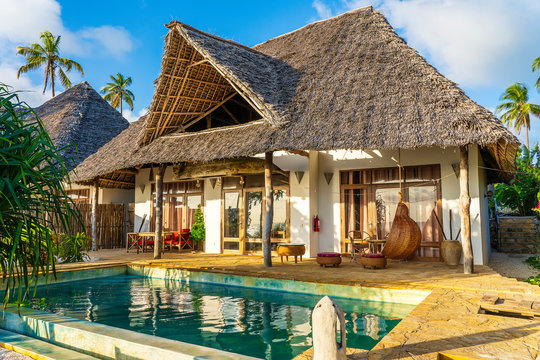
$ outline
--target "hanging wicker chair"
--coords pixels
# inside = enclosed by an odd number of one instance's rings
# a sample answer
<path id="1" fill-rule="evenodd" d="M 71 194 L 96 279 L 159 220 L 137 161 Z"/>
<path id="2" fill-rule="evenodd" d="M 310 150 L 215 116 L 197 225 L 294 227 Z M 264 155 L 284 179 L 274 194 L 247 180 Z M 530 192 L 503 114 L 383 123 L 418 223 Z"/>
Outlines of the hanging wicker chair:
<path id="1" fill-rule="evenodd" d="M 406 259 L 416 252 L 420 246 L 422 235 L 419 227 L 414 220 L 409 217 L 409 210 L 406 204 L 401 201 L 401 196 L 399 201 L 393 223 L 387 238 L 382 254 L 388 258 L 393 259 Z"/>

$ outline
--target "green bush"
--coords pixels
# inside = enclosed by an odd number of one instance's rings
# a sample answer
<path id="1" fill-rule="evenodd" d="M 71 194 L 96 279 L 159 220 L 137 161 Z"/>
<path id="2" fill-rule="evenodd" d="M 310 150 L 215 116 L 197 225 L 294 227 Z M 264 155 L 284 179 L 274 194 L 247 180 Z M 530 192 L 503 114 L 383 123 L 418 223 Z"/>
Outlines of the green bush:
<path id="1" fill-rule="evenodd" d="M 80 232 L 73 236 L 74 235 L 61 234 L 57 237 L 56 250 L 56 254 L 58 262 L 64 263 L 68 263 L 86 261 L 89 257 L 87 253 L 91 247 L 91 238 L 85 234 Z"/>
<path id="2" fill-rule="evenodd" d="M 191 228 L 191 233 L 190 237 L 194 244 L 200 246 L 201 243 L 205 241 L 205 232 L 204 217 L 201 209 L 201 205 L 199 205 L 194 215 L 194 220 L 193 224 Z"/>
<path id="3" fill-rule="evenodd" d="M 496 201 L 504 207 L 508 208 L 515 214 L 521 216 L 530 216 L 535 214 L 535 211 L 540 211 L 540 152 L 538 143 L 530 150 L 524 147 L 518 150 L 518 155 L 516 159 L 516 173 L 514 178 L 510 184 L 497 184 L 495 188 L 495 195 Z"/>

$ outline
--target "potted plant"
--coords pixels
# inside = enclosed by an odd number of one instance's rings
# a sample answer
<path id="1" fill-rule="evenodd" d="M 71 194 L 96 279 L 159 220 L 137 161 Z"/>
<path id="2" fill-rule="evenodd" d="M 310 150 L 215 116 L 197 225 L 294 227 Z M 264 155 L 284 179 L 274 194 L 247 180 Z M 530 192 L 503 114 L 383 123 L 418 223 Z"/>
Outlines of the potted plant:
<path id="1" fill-rule="evenodd" d="M 205 232 L 204 217 L 201 209 L 201 205 L 199 205 L 194 215 L 194 220 L 193 224 L 191 228 L 191 232 L 190 237 L 193 243 L 197 248 L 197 250 L 201 250 L 201 243 L 204 243 L 205 239 Z"/>

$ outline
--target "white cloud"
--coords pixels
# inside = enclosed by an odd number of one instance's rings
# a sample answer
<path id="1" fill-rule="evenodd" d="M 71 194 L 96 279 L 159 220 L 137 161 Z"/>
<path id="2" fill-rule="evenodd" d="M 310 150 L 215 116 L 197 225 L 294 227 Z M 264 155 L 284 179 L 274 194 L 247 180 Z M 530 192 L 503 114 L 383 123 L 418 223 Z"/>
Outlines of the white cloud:
<path id="1" fill-rule="evenodd" d="M 391 25 L 398 29 L 412 47 L 428 58 L 440 71 L 456 82 L 467 87 L 495 86 L 503 88 L 517 81 L 528 81 L 532 80 L 531 67 L 532 61 L 540 55 L 540 0 L 478 0 L 474 1 L 466 0 L 376 0 L 371 3 L 387 16 Z M 321 19 L 369 4 L 368 0 L 342 0 L 333 8 L 324 3 L 313 4 Z M 318 8 L 327 9 L 321 12 Z"/>
<path id="2" fill-rule="evenodd" d="M 325 19 L 330 17 L 334 15 L 330 7 L 320 0 L 314 0 L 312 4 L 312 5 L 315 9 L 318 15 L 321 19 Z"/>
<path id="3" fill-rule="evenodd" d="M 50 97 L 49 90 L 46 95 L 42 95 L 42 85 L 35 84 L 30 80 L 37 75 L 22 75 L 20 79 L 16 79 L 17 69 L 24 64 L 24 58 L 16 53 L 16 47 L 39 41 L 39 34 L 46 29 L 55 35 L 61 35 L 61 53 L 67 57 L 90 57 L 121 58 L 131 51 L 134 46 L 131 35 L 125 28 L 118 26 L 105 25 L 97 27 L 86 27 L 74 30 L 65 28 L 61 16 L 61 7 L 57 0 L 18 0 L 16 1 L 2 1 L 2 11 L 0 11 L 0 81 L 20 90 L 30 91 L 22 94 L 21 97 L 34 107 Z M 78 82 L 82 79 L 73 71 L 70 76 L 73 84 Z M 37 74 L 40 70 L 32 72 Z"/>
<path id="4" fill-rule="evenodd" d="M 133 112 L 128 109 L 124 109 L 123 112 L 123 117 L 131 123 L 137 120 L 148 112 L 148 108 L 142 108 L 142 109 L 137 112 L 138 113 Z"/>

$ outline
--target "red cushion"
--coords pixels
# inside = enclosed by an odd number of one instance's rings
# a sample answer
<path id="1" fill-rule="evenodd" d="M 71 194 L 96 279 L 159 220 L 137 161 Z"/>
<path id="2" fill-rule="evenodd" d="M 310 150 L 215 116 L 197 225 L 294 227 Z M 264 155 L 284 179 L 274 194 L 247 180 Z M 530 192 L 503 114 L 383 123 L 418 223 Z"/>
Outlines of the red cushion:
<path id="1" fill-rule="evenodd" d="M 341 255 L 340 253 L 334 252 L 322 252 L 317 254 L 318 257 L 340 257 Z"/>
<path id="2" fill-rule="evenodd" d="M 147 240 L 146 243 L 148 245 L 154 245 L 154 240 Z"/>
<path id="3" fill-rule="evenodd" d="M 362 257 L 373 258 L 384 258 L 385 256 L 381 254 L 376 254 L 366 253 L 361 255 Z"/>

